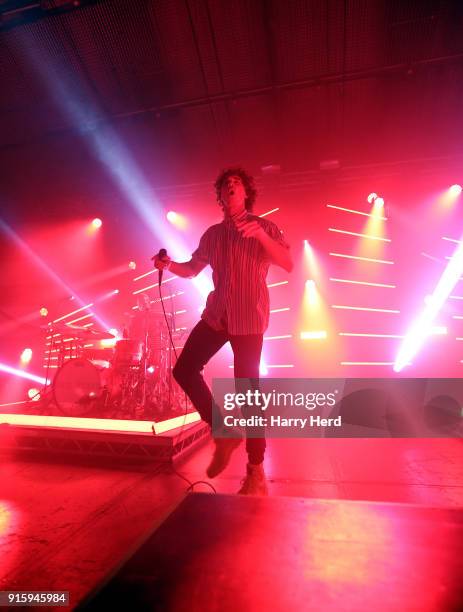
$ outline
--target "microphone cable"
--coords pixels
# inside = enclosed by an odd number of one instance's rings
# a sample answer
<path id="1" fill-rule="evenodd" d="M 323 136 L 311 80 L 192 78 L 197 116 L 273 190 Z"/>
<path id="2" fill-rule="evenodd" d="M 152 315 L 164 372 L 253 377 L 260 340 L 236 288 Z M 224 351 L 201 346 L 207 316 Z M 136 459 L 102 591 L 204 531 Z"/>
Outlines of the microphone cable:
<path id="1" fill-rule="evenodd" d="M 166 326 L 168 330 L 171 348 L 174 353 L 176 361 L 178 360 L 178 355 L 174 344 L 170 326 L 167 316 L 164 304 L 164 300 L 161 287 L 162 283 L 162 274 L 163 270 L 159 270 L 158 292 Z M 187 492 L 192 491 L 196 485 L 203 484 L 211 488 L 214 493 L 218 492 L 211 483 L 201 480 L 195 481 L 191 481 L 175 469 L 171 463 L 170 468 L 171 472 L 183 480 L 188 483 Z M 185 406 L 183 416 L 183 422 L 179 432 L 174 439 L 173 445 L 175 447 L 177 439 L 181 436 L 186 425 L 186 419 L 188 411 L 188 397 L 185 391 L 184 392 Z M 152 426 L 153 434 L 155 434 L 154 426 Z M 171 368 L 169 375 L 172 376 L 172 370 Z"/>

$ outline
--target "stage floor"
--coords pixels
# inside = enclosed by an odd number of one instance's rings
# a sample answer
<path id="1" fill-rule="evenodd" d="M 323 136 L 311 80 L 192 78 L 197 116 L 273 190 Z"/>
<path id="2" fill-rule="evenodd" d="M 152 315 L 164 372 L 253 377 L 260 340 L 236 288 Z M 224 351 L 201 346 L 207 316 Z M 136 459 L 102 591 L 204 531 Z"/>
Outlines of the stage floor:
<path id="1" fill-rule="evenodd" d="M 74 606 L 92 589 L 155 528 L 185 495 L 187 483 L 173 473 L 164 473 L 159 466 L 121 469 L 93 464 L 64 463 L 17 457 L 3 453 L 0 468 L 2 487 L 0 495 L 0 577 L 2 590 L 68 590 Z M 266 464 L 271 496 L 392 502 L 441 507 L 463 507 L 463 443 L 458 440 L 375 439 L 371 440 L 318 439 L 314 440 L 269 440 Z M 227 470 L 212 482 L 219 493 L 233 493 L 239 488 L 247 457 L 242 446 L 235 453 Z M 190 481 L 203 480 L 212 449 L 211 440 L 175 468 Z M 210 491 L 203 484 L 194 491 Z"/>
<path id="2" fill-rule="evenodd" d="M 285 497 L 249 497 L 192 493 L 185 498 L 166 520 L 121 567 L 97 593 L 88 598 L 78 610 L 92 611 L 130 609 L 163 612 L 228 612 L 294 611 L 317 610 L 329 611 L 428 612 L 461 610 L 463 603 L 463 585 L 461 579 L 463 567 L 463 509 L 429 508 L 415 505 L 337 500 L 313 500 Z"/>

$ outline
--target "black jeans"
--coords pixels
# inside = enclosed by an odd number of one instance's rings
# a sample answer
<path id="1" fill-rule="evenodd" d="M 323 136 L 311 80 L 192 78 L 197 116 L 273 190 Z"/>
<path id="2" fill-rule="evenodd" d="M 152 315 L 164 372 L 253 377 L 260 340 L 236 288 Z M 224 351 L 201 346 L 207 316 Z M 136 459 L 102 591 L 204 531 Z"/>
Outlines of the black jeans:
<path id="1" fill-rule="evenodd" d="M 213 400 L 211 392 L 202 375 L 202 370 L 214 354 L 229 340 L 234 354 L 234 377 L 242 379 L 252 379 L 255 386 L 258 382 L 259 376 L 259 369 L 263 340 L 263 334 L 241 335 L 230 335 L 226 330 L 218 331 L 214 330 L 202 319 L 191 332 L 187 340 L 173 371 L 174 378 L 185 391 L 203 420 L 212 426 L 212 412 Z M 247 430 L 246 449 L 250 463 L 259 464 L 263 462 L 266 444 L 265 437 L 253 438 Z"/>

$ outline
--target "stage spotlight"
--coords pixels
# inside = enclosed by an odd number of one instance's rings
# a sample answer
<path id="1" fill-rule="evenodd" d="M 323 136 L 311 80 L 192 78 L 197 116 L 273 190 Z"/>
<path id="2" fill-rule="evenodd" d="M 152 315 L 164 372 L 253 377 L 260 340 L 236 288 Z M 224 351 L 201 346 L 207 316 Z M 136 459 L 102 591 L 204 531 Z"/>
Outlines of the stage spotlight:
<path id="1" fill-rule="evenodd" d="M 463 273 L 463 244 L 459 244 L 452 257 L 442 274 L 433 292 L 430 297 L 426 297 L 426 305 L 412 322 L 398 351 L 393 368 L 395 372 L 400 372 L 405 366 L 410 364 L 429 336 L 429 330 L 432 326 L 434 320 L 439 314 Z"/>
<path id="2" fill-rule="evenodd" d="M 45 317 L 48 315 L 48 311 L 47 308 L 43 307 L 42 307 L 39 312 L 40 312 L 40 316 Z"/>
<path id="3" fill-rule="evenodd" d="M 174 211 L 169 211 L 166 215 L 167 220 L 173 225 L 177 228 L 182 230 L 186 228 L 187 226 L 187 221 L 185 216 L 181 214 Z"/>
<path id="4" fill-rule="evenodd" d="M 318 260 L 318 256 L 314 248 L 306 238 L 303 242 L 304 246 L 303 252 L 303 256 L 304 274 L 313 278 L 316 280 L 320 280 L 320 268 Z"/>
<path id="5" fill-rule="evenodd" d="M 20 359 L 22 365 L 26 365 L 31 361 L 32 357 L 32 349 L 28 348 L 25 348 L 21 354 Z"/>
<path id="6" fill-rule="evenodd" d="M 380 208 L 384 207 L 384 199 L 381 197 L 377 197 L 374 201 L 374 207 L 376 208 Z"/>
<path id="7" fill-rule="evenodd" d="M 102 225 L 102 220 L 98 218 L 94 218 L 92 222 L 92 227 L 95 229 L 99 229 Z"/>
<path id="8" fill-rule="evenodd" d="M 27 394 L 29 399 L 33 401 L 39 401 L 40 399 L 40 394 L 39 389 L 35 388 L 30 388 Z"/>
<path id="9" fill-rule="evenodd" d="M 317 287 L 315 281 L 310 279 L 311 280 L 307 280 L 305 284 L 307 305 L 313 306 L 319 303 L 318 296 Z"/>
<path id="10" fill-rule="evenodd" d="M 0 363 L 0 372 L 4 372 L 24 379 L 31 380 L 38 383 L 43 385 L 45 384 L 49 384 L 49 380 L 48 383 L 45 378 L 41 377 L 19 369 L 10 366 L 6 364 Z"/>
<path id="11" fill-rule="evenodd" d="M 261 360 L 259 370 L 259 372 L 261 376 L 265 376 L 268 375 L 268 369 L 266 364 L 264 360 L 262 358 Z"/>
<path id="12" fill-rule="evenodd" d="M 443 207 L 444 209 L 453 207 L 456 203 L 462 191 L 462 186 L 459 184 L 453 184 L 441 194 L 438 200 L 439 205 Z"/>
<path id="13" fill-rule="evenodd" d="M 370 204 L 373 204 L 378 197 L 379 196 L 375 193 L 373 192 L 369 194 L 367 198 L 367 202 Z"/>
<path id="14" fill-rule="evenodd" d="M 135 270 L 137 266 L 136 267 L 136 262 L 134 261 L 130 261 L 128 265 L 129 269 L 134 270 Z"/>
<path id="15" fill-rule="evenodd" d="M 147 372 L 151 374 L 153 374 L 155 370 L 154 366 L 150 366 L 147 368 Z"/>

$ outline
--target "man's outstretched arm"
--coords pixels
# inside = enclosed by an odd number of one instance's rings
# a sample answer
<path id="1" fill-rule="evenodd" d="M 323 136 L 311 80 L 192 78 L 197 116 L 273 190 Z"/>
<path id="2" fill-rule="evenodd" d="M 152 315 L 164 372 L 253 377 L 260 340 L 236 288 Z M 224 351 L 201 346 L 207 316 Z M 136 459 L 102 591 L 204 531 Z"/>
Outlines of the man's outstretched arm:
<path id="1" fill-rule="evenodd" d="M 196 276 L 205 268 L 207 264 L 201 262 L 195 259 L 191 259 L 190 261 L 184 262 L 177 262 L 171 261 L 169 269 L 172 273 L 178 276 L 185 278 L 192 278 Z"/>
<path id="2" fill-rule="evenodd" d="M 193 258 L 189 261 L 185 262 L 177 262 L 173 261 L 167 256 L 163 258 L 156 257 L 154 261 L 154 266 L 158 269 L 167 269 L 174 274 L 183 278 L 192 278 L 198 275 L 207 264 L 200 261 L 200 260 Z"/>

